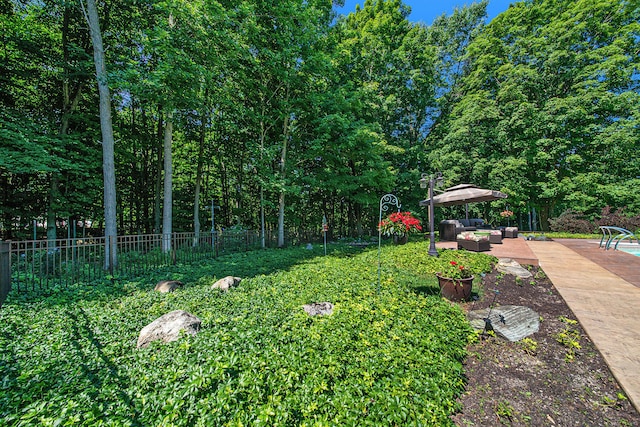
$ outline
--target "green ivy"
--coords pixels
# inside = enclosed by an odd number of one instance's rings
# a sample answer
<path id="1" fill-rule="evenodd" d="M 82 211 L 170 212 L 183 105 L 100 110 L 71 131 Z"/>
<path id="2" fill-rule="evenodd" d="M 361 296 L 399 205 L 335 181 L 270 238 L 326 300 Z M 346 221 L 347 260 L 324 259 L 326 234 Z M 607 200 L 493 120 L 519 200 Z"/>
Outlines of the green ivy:
<path id="1" fill-rule="evenodd" d="M 383 281 L 377 289 L 377 251 L 334 246 L 327 257 L 319 250 L 294 249 L 261 251 L 230 255 L 208 263 L 176 267 L 132 281 L 96 284 L 88 290 L 66 289 L 35 301 L 12 300 L 0 312 L 0 418 L 5 425 L 172 425 L 176 426 L 305 425 L 452 425 L 450 417 L 459 407 L 456 400 L 465 387 L 462 363 L 472 331 L 460 309 L 437 295 L 419 291 L 433 286 L 433 272 L 451 257 L 461 257 L 478 272 L 490 265 L 491 259 L 445 250 L 439 258 L 428 257 L 424 242 L 397 247 L 385 246 L 381 254 Z M 139 330 L 158 317 L 176 308 L 191 312 L 203 320 L 200 333 L 168 344 L 155 343 L 144 349 L 135 349 Z M 305 303 L 331 301 L 335 310 L 331 316 L 309 317 L 301 308 Z M 168 278 L 182 280 L 186 287 L 168 295 L 152 291 L 156 281 Z M 209 288 L 215 280 L 229 274 L 244 277 L 239 286 L 227 292 Z"/>

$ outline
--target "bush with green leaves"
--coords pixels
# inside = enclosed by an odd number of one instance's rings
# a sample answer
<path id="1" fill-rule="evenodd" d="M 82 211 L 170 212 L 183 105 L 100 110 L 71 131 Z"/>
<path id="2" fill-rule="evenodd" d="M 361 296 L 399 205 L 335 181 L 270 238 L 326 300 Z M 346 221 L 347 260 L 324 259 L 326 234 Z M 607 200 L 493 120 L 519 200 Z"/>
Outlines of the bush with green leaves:
<path id="1" fill-rule="evenodd" d="M 357 425 L 451 425 L 450 416 L 459 408 L 456 399 L 465 387 L 462 363 L 473 332 L 459 307 L 439 297 L 433 273 L 452 256 L 470 256 L 466 263 L 479 270 L 490 266 L 491 257 L 444 250 L 440 258 L 428 257 L 425 242 L 383 247 L 381 257 L 381 285 L 377 287 L 377 250 L 360 250 L 343 246 L 331 247 L 329 256 L 323 256 L 320 247 L 311 251 L 303 249 L 268 250 L 237 254 L 190 266 L 180 265 L 134 281 L 98 283 L 91 287 L 65 288 L 39 299 L 10 298 L 0 311 L 0 421 L 5 425 L 239 426 L 244 425 L 286 426 Z M 156 342 L 144 349 L 135 349 L 139 330 L 161 315 L 176 309 L 186 310 L 203 320 L 200 333 L 168 344 Z M 331 316 L 309 317 L 302 309 L 304 303 L 331 301 L 335 309 Z M 168 295 L 152 291 L 156 281 L 168 278 L 184 281 L 186 287 Z M 244 278 L 240 285 L 227 292 L 209 288 L 216 279 L 232 274 Z"/>

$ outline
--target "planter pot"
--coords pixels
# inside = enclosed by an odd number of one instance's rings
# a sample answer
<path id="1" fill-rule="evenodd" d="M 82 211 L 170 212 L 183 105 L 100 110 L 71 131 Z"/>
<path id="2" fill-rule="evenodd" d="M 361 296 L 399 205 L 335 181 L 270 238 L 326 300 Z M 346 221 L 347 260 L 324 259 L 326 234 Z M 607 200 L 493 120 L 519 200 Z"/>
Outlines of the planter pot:
<path id="1" fill-rule="evenodd" d="M 439 283 L 441 294 L 444 297 L 452 301 L 469 301 L 471 297 L 472 284 L 474 276 L 463 279 L 455 279 L 443 277 L 437 274 L 436 275 Z"/>
<path id="2" fill-rule="evenodd" d="M 408 241 L 408 234 L 402 235 L 404 236 L 393 235 L 393 240 L 394 244 L 399 245 L 403 245 L 407 243 Z"/>

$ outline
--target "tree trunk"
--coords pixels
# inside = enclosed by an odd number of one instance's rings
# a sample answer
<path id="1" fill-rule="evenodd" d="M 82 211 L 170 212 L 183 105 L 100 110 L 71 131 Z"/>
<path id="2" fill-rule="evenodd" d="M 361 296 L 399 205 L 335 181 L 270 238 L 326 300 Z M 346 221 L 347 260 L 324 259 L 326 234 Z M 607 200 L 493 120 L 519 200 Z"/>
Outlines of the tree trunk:
<path id="1" fill-rule="evenodd" d="M 52 173 L 51 178 L 49 192 L 49 203 L 47 211 L 47 238 L 48 244 L 50 248 L 54 248 L 56 244 L 57 232 L 56 220 L 57 204 L 58 204 L 56 200 L 59 196 L 58 191 L 58 178 Z"/>
<path id="2" fill-rule="evenodd" d="M 260 230 L 261 246 L 263 249 L 266 247 L 265 234 L 265 221 L 264 198 L 264 185 L 261 181 L 260 186 L 260 198 L 259 202 L 260 206 Z M 264 123 L 261 119 L 260 124 L 261 128 L 260 137 L 260 158 L 261 162 L 260 167 L 261 169 L 264 155 L 264 144 L 266 136 L 266 132 Z"/>
<path id="3" fill-rule="evenodd" d="M 197 246 L 199 242 L 199 235 L 201 230 L 201 226 L 199 212 L 201 186 L 202 186 L 203 157 L 206 126 L 207 122 L 205 118 L 202 119 L 201 130 L 200 134 L 198 152 L 196 176 L 194 202 L 194 246 Z"/>
<path id="4" fill-rule="evenodd" d="M 156 147 L 158 154 L 156 164 L 156 175 L 154 197 L 154 234 L 159 234 L 161 231 L 161 203 L 162 181 L 163 159 L 163 151 L 158 144 Z M 162 117 L 162 109 L 160 105 L 158 108 L 160 118 L 158 119 L 157 136 L 158 141 L 160 140 L 163 134 Z"/>
<path id="5" fill-rule="evenodd" d="M 117 225 L 116 220 L 116 195 L 114 149 L 114 142 L 111 113 L 111 106 L 104 52 L 96 4 L 94 0 L 87 0 L 87 9 L 85 14 L 90 30 L 94 53 L 94 58 L 100 103 L 100 119 L 102 136 L 103 158 L 104 204 L 105 232 L 105 269 L 111 269 L 117 265 L 116 250 Z"/>
<path id="6" fill-rule="evenodd" d="M 286 170 L 286 164 L 287 146 L 289 134 L 289 118 L 287 115 L 284 120 L 283 131 L 283 143 L 281 152 L 280 165 L 281 178 L 282 182 L 282 187 L 279 194 L 278 228 L 278 247 L 284 247 L 284 220 L 285 198 L 285 190 L 284 190 Z"/>
<path id="7" fill-rule="evenodd" d="M 219 157 L 220 173 L 220 180 L 222 201 L 221 205 L 225 207 L 224 211 L 222 213 L 222 218 L 218 220 L 218 223 L 221 227 L 230 224 L 230 212 L 232 211 L 230 195 L 229 190 L 228 175 L 227 173 L 226 162 L 223 155 L 219 149 L 218 151 Z"/>
<path id="8" fill-rule="evenodd" d="M 356 237 L 362 237 L 363 235 L 362 212 L 362 207 L 360 203 L 355 202 L 354 205 L 355 212 L 356 230 Z"/>
<path id="9" fill-rule="evenodd" d="M 162 242 L 163 252 L 168 253 L 171 249 L 172 219 L 172 154 L 171 150 L 173 127 L 173 113 L 169 111 L 166 118 L 164 138 L 164 190 L 163 203 Z"/>
<path id="10" fill-rule="evenodd" d="M 260 229 L 261 247 L 264 249 L 266 246 L 266 238 L 265 234 L 266 232 L 265 227 L 265 223 L 264 200 L 264 188 L 262 184 L 260 186 Z"/>
<path id="11" fill-rule="evenodd" d="M 70 9 L 66 6 L 63 13 L 62 34 L 63 65 L 65 68 L 65 74 L 62 80 L 62 99 L 63 103 L 60 121 L 59 135 L 62 137 L 67 134 L 69 123 L 69 116 L 78 106 L 82 89 L 82 82 L 79 83 L 72 97 L 71 87 L 68 75 L 72 72 L 68 69 L 69 61 L 69 40 L 68 36 L 70 16 Z M 59 201 L 55 200 L 59 197 L 59 180 L 58 176 L 52 174 L 51 178 L 50 187 L 49 203 L 47 211 L 47 240 L 51 242 L 49 246 L 54 247 L 57 236 L 56 218 L 59 205 Z"/>
<path id="12" fill-rule="evenodd" d="M 550 202 L 541 206 L 539 214 L 539 219 L 540 223 L 541 231 L 549 231 L 550 227 L 549 226 L 549 221 L 550 213 L 553 211 L 554 203 Z"/>

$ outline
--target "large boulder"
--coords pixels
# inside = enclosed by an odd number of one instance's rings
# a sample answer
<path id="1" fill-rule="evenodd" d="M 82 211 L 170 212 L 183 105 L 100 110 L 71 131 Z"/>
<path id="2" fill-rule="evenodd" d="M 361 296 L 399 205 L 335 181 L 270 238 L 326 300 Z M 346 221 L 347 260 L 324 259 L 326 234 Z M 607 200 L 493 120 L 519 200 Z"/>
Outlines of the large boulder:
<path id="1" fill-rule="evenodd" d="M 179 338 L 182 331 L 190 335 L 196 335 L 200 328 L 201 324 L 201 320 L 197 317 L 183 310 L 176 310 L 162 316 L 143 328 L 140 332 L 137 344 L 137 348 L 142 348 L 147 346 L 152 342 L 158 340 L 165 342 L 175 341 Z"/>
<path id="2" fill-rule="evenodd" d="M 223 278 L 214 283 L 211 287 L 211 289 L 219 289 L 224 291 L 228 291 L 229 288 L 236 286 L 240 283 L 242 279 L 239 277 L 229 276 L 227 276 Z"/>
<path id="3" fill-rule="evenodd" d="M 153 290 L 163 293 L 173 292 L 175 290 L 183 286 L 183 283 L 179 281 L 171 280 L 163 280 L 159 282 L 158 282 Z"/>

